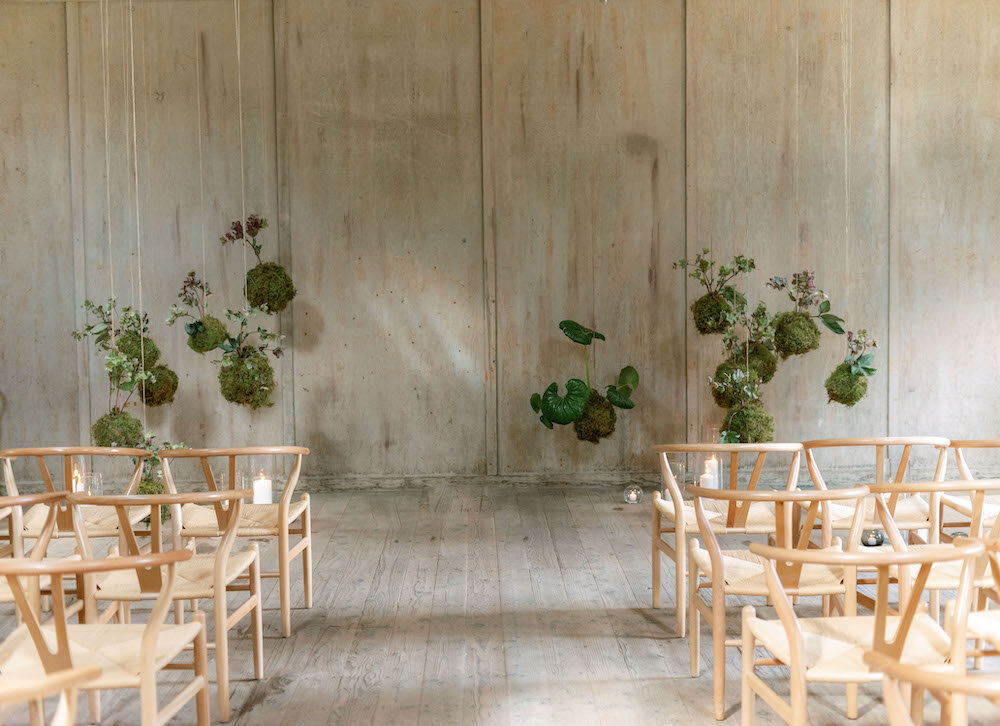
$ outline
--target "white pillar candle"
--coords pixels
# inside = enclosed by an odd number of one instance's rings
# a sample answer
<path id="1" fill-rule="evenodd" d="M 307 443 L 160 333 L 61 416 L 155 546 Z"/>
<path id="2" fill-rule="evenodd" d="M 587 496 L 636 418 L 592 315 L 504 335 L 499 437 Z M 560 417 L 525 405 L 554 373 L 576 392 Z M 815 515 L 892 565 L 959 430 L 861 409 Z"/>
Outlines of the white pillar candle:
<path id="1" fill-rule="evenodd" d="M 78 469 L 74 468 L 72 476 L 72 493 L 79 493 L 83 491 L 83 486 L 82 479 L 80 473 Z"/>
<path id="2" fill-rule="evenodd" d="M 272 481 L 261 472 L 258 478 L 253 481 L 253 503 L 258 504 L 272 504 Z"/>
<path id="3" fill-rule="evenodd" d="M 716 489 L 718 480 L 715 474 L 712 472 L 712 468 L 710 462 L 706 462 L 705 471 L 701 476 L 699 481 L 701 488 L 712 489 Z M 717 463 L 716 465 L 716 472 L 717 470 Z"/>
<path id="4" fill-rule="evenodd" d="M 713 476 L 717 483 L 719 480 L 719 462 L 717 458 L 713 455 L 707 462 L 707 469 Z"/>

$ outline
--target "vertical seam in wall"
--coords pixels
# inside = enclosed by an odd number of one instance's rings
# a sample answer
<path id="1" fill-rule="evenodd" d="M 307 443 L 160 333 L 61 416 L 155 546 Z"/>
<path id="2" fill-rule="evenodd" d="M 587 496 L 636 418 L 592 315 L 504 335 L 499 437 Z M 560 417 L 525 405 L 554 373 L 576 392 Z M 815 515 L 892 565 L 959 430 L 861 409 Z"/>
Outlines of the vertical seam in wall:
<path id="1" fill-rule="evenodd" d="M 895 237 L 893 226 L 894 216 L 894 168 L 893 163 L 894 145 L 899 143 L 893 137 L 893 101 L 892 97 L 894 65 L 892 40 L 894 9 L 892 0 L 887 0 L 888 21 L 887 44 L 887 122 L 886 126 L 888 147 L 887 162 L 887 233 L 888 231 L 886 297 L 887 309 L 886 350 L 886 398 L 885 435 L 891 435 L 892 383 L 892 336 L 894 317 L 892 304 L 893 270 L 893 249 Z"/>
<path id="2" fill-rule="evenodd" d="M 681 39 L 682 85 L 682 100 L 683 155 L 682 162 L 684 223 L 683 234 L 683 242 L 684 256 L 687 258 L 689 213 L 688 204 L 688 145 L 689 141 L 688 126 L 688 100 L 687 96 L 688 72 L 688 30 L 687 23 L 688 5 L 687 0 L 682 0 L 682 30 Z M 683 313 L 684 355 L 683 361 L 684 383 L 684 422 L 685 440 L 690 441 L 690 408 L 688 404 L 687 388 L 689 384 L 688 380 L 689 350 L 689 317 L 687 313 L 686 293 L 682 309 Z M 686 282 L 687 277 L 685 273 L 684 280 L 685 293 L 687 288 Z"/>

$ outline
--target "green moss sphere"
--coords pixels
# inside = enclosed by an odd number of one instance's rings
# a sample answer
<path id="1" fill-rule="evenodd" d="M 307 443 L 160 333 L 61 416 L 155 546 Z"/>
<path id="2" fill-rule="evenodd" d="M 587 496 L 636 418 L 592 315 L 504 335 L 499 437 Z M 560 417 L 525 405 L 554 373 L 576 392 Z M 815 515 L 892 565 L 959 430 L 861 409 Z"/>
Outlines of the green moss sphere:
<path id="1" fill-rule="evenodd" d="M 753 405 L 735 409 L 727 416 L 726 430 L 739 435 L 739 443 L 761 443 L 773 440 L 774 434 L 774 418 L 758 405 Z"/>
<path id="2" fill-rule="evenodd" d="M 274 313 L 282 311 L 295 296 L 297 291 L 290 276 L 282 266 L 274 262 L 260 263 L 246 274 L 246 294 L 249 304 L 255 307 L 262 307 L 266 305 L 268 311 Z"/>
<path id="3" fill-rule="evenodd" d="M 851 364 L 845 362 L 838 365 L 826 380 L 825 387 L 830 401 L 840 403 L 851 408 L 866 395 L 868 384 L 867 377 L 862 373 L 851 373 Z"/>
<path id="4" fill-rule="evenodd" d="M 155 365 L 160 356 L 160 351 L 157 345 L 148 337 L 140 338 L 139 334 L 133 331 L 127 331 L 118 336 L 116 343 L 118 351 L 129 358 L 142 361 L 141 367 L 146 370 L 152 369 Z"/>
<path id="5" fill-rule="evenodd" d="M 143 400 L 147 405 L 156 406 L 172 403 L 178 387 L 179 380 L 177 374 L 164 364 L 158 364 L 149 371 L 153 378 L 140 383 L 140 394 Z"/>
<path id="6" fill-rule="evenodd" d="M 738 365 L 748 365 L 752 374 L 756 374 L 761 384 L 766 384 L 772 380 L 777 370 L 778 360 L 774 352 L 761 343 L 755 343 L 750 346 L 749 357 L 746 352 L 746 344 L 740 348 L 731 360 Z"/>
<path id="7" fill-rule="evenodd" d="M 222 395 L 228 401 L 242 405 L 247 405 L 254 409 L 271 406 L 270 394 L 274 387 L 274 372 L 267 358 L 258 351 L 246 357 L 234 359 L 229 365 L 222 366 L 218 375 Z"/>
<path id="8" fill-rule="evenodd" d="M 144 436 L 141 422 L 125 412 L 116 409 L 99 418 L 93 425 L 91 431 L 94 444 L 101 447 L 137 447 L 143 442 Z"/>
<path id="9" fill-rule="evenodd" d="M 189 336 L 188 345 L 193 351 L 202 354 L 215 349 L 227 339 L 228 333 L 224 323 L 214 316 L 206 315 L 199 320 L 200 330 Z"/>
<path id="10" fill-rule="evenodd" d="M 728 302 L 718 293 L 707 293 L 693 302 L 691 307 L 696 329 L 703 335 L 719 333 L 726 328 L 725 315 L 731 308 Z"/>
<path id="11" fill-rule="evenodd" d="M 617 415 L 614 406 L 596 390 L 592 389 L 582 414 L 573 424 L 578 439 L 596 444 L 603 438 L 612 436 L 615 428 Z"/>
<path id="12" fill-rule="evenodd" d="M 794 355 L 800 355 L 819 348 L 821 333 L 813 319 L 806 312 L 782 312 L 775 317 L 775 330 L 774 339 L 777 352 L 784 358 Z"/>
<path id="13" fill-rule="evenodd" d="M 735 397 L 733 391 L 725 391 L 714 386 L 710 386 L 713 398 L 718 406 L 726 409 L 731 408 L 739 403 L 739 399 Z M 716 369 L 713 380 L 719 382 L 723 381 L 725 377 L 732 376 L 733 372 L 744 367 L 730 360 L 727 360 L 720 364 Z M 749 383 L 752 385 L 759 383 L 759 377 L 752 367 L 749 369 Z"/>
<path id="14" fill-rule="evenodd" d="M 163 482 L 155 479 L 143 478 L 136 487 L 135 494 L 140 495 L 156 495 L 163 494 L 165 490 Z M 170 506 L 160 506 L 161 523 L 170 519 Z M 148 524 L 148 517 L 144 521 Z"/>

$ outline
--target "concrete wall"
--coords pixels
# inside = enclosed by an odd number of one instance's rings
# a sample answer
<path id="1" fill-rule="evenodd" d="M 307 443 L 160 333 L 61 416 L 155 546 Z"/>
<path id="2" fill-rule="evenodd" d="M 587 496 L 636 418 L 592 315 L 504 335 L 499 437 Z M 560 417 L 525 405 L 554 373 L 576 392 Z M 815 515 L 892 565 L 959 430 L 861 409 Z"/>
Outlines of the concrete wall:
<path id="1" fill-rule="evenodd" d="M 781 296 L 762 289 L 767 277 L 812 267 L 851 326 L 871 329 L 881 342 L 869 396 L 853 410 L 827 405 L 821 382 L 843 353 L 843 340 L 827 335 L 819 353 L 785 364 L 765 394 L 781 440 L 851 434 L 932 433 L 956 437 L 992 436 L 998 415 L 995 375 L 996 180 L 1000 12 L 971 0 L 729 0 L 370 0 L 240 0 L 240 65 L 230 0 L 137 0 L 132 18 L 123 2 L 33 0 L 0 4 L 0 255 L 6 300 L 0 322 L 0 446 L 87 441 L 89 423 L 107 408 L 103 365 L 70 339 L 83 298 L 143 301 L 166 360 L 182 375 L 176 404 L 146 413 L 148 428 L 191 445 L 293 441 L 312 447 L 308 474 L 332 478 L 651 470 L 650 443 L 692 438 L 721 417 L 704 383 L 722 353 L 720 341 L 696 336 L 686 308 L 700 291 L 670 264 L 707 246 L 718 258 L 741 252 L 758 258 L 751 293 L 781 308 Z M 271 218 L 264 249 L 292 270 L 300 296 L 276 322 L 289 340 L 273 408 L 253 413 L 222 401 L 210 361 L 188 350 L 183 332 L 162 322 L 188 269 L 205 270 L 218 312 L 241 301 L 242 255 L 216 242 L 228 222 L 242 214 L 240 94 L 245 208 Z M 570 430 L 545 431 L 526 406 L 530 393 L 582 372 L 577 350 L 555 328 L 565 316 L 593 324 L 609 336 L 596 350 L 596 377 L 602 382 L 629 362 L 642 374 L 637 409 L 621 415 L 615 437 L 597 447 L 577 441 Z"/>

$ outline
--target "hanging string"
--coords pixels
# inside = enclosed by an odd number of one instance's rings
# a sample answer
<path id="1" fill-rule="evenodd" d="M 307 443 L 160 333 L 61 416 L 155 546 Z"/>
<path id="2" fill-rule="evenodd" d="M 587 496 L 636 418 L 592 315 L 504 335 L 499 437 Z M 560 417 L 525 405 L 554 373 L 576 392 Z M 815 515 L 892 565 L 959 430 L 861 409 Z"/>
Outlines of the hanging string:
<path id="1" fill-rule="evenodd" d="M 196 65 L 195 69 L 196 79 L 197 113 L 197 140 L 199 175 L 200 209 L 200 225 L 202 249 L 202 270 L 203 280 L 207 280 L 207 259 L 205 226 L 203 156 L 203 142 L 201 100 L 201 81 L 200 2 L 196 7 L 195 47 Z M 207 295 L 205 301 L 207 313 Z"/>
<path id="2" fill-rule="evenodd" d="M 109 297 L 115 297 L 114 264 L 114 252 L 112 243 L 110 190 L 109 97 L 109 64 L 108 57 L 109 37 L 108 26 L 109 20 L 107 0 L 101 0 L 99 8 L 101 13 L 100 22 L 101 44 L 103 111 L 105 166 L 105 228 L 107 240 L 108 252 Z M 116 341 L 115 320 L 116 306 L 110 310 L 111 320 L 111 344 L 115 347 Z"/>
<path id="3" fill-rule="evenodd" d="M 129 0 L 128 6 L 129 14 L 130 90 L 132 117 L 133 182 L 135 197 L 135 221 L 136 243 L 136 273 L 138 284 L 138 303 L 140 358 L 140 370 L 145 376 L 144 345 L 144 337 L 142 333 L 143 310 L 142 281 L 141 233 L 137 144 L 137 127 L 135 73 L 134 42 L 134 24 L 133 20 L 134 10 L 133 0 Z M 140 404 L 142 408 L 142 416 L 143 430 L 147 427 L 145 400 L 140 396 Z"/>
<path id="4" fill-rule="evenodd" d="M 241 210 L 241 226 L 243 226 L 244 243 L 242 247 L 243 261 L 243 288 L 246 307 L 249 308 L 246 287 L 247 258 L 246 251 L 247 246 L 246 215 L 245 182 L 244 155 L 243 108 L 242 96 L 241 47 L 241 31 L 240 0 L 234 0 L 234 13 L 236 40 L 238 113 L 240 172 Z"/>
<path id="5" fill-rule="evenodd" d="M 129 119 L 130 115 L 128 85 L 129 81 L 128 70 L 128 45 L 129 35 L 126 29 L 126 14 L 130 9 L 122 2 L 121 7 L 121 15 L 122 79 L 123 117 L 122 121 L 124 157 L 127 164 L 131 165 L 130 123 Z M 134 266 L 130 263 L 128 267 L 130 288 L 130 306 L 135 307 L 135 287 Z M 133 187 L 129 185 L 129 194 L 133 195 Z M 121 240 L 124 244 L 125 239 L 124 228 Z M 135 206 L 138 202 L 136 197 Z"/>
<path id="6" fill-rule="evenodd" d="M 849 244 L 850 238 L 850 205 L 851 191 L 850 138 L 851 138 L 849 121 L 852 102 L 852 70 L 851 61 L 853 54 L 853 8 L 845 0 L 842 10 L 844 29 L 844 41 L 842 45 L 843 63 L 843 121 L 844 143 L 844 184 L 845 206 L 845 249 L 850 250 Z"/>

